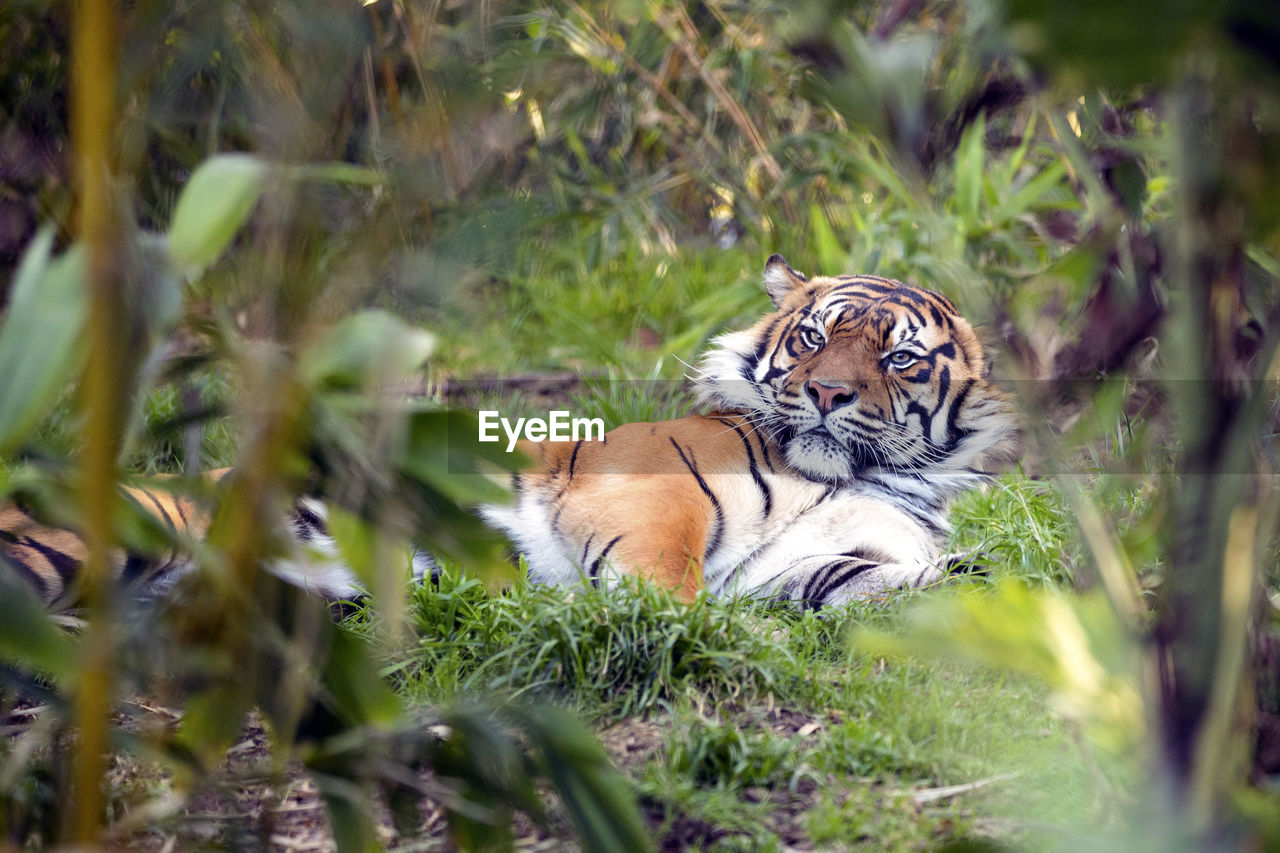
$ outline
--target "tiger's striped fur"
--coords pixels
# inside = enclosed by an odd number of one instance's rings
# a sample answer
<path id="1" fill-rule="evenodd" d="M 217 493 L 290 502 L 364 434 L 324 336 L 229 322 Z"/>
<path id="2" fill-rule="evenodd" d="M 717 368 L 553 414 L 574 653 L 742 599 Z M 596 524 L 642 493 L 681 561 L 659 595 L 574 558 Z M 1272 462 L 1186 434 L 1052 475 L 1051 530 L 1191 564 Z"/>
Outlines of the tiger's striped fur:
<path id="1" fill-rule="evenodd" d="M 702 360 L 695 378 L 700 402 L 711 412 L 666 422 L 627 424 L 607 434 L 603 442 L 525 445 L 524 450 L 538 460 L 535 471 L 518 479 L 515 504 L 485 508 L 486 518 L 509 534 L 527 559 L 534 580 L 569 585 L 638 574 L 690 598 L 703 587 L 711 593 L 785 597 L 813 608 L 934 582 L 946 573 L 940 562 L 949 499 L 987 478 L 993 465 L 1013 458 L 1017 433 L 1008 404 L 983 378 L 987 365 L 977 336 L 948 299 L 931 291 L 872 276 L 804 277 L 775 254 L 765 267 L 765 286 L 777 309 L 749 329 L 721 336 Z"/>
<path id="2" fill-rule="evenodd" d="M 141 553 L 116 549 L 111 555 L 111 567 L 116 580 L 139 599 L 151 599 L 164 594 L 196 565 L 184 544 L 203 541 L 211 523 L 210 505 L 184 492 L 167 488 L 176 480 L 159 475 L 145 485 L 123 486 L 122 493 L 161 525 L 171 546 L 161 552 Z M 81 571 L 87 556 L 87 546 L 79 533 L 39 522 L 24 505 L 12 501 L 0 507 L 0 559 L 21 578 L 28 582 L 52 610 L 76 605 Z M 267 569 L 281 578 L 335 602 L 358 597 L 363 593 L 356 578 L 339 558 L 337 546 L 328 531 L 324 504 L 309 497 L 296 501 L 288 515 L 284 539 L 289 546 L 287 554 L 266 564 Z M 212 493 L 231 472 L 231 468 L 204 472 L 205 485 Z M 420 578 L 432 565 L 424 553 L 414 557 L 415 572 Z"/>

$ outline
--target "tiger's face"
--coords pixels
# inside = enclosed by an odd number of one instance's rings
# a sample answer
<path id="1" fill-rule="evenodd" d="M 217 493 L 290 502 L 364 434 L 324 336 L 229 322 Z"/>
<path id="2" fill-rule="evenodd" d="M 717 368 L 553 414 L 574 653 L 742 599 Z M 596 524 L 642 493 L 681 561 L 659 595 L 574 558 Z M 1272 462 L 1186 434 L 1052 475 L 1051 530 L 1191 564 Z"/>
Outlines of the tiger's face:
<path id="1" fill-rule="evenodd" d="M 765 286 L 778 309 L 748 330 L 723 336 L 702 363 L 699 380 L 701 401 L 717 408 L 744 410 L 785 456 L 792 468 L 809 479 L 842 484 L 870 467 L 895 472 L 929 473 L 972 466 L 984 457 L 1008 455 L 1015 431 L 1006 406 L 996 391 L 983 380 L 985 356 L 973 330 L 947 298 L 927 290 L 872 276 L 804 277 L 775 254 L 766 265 Z"/>

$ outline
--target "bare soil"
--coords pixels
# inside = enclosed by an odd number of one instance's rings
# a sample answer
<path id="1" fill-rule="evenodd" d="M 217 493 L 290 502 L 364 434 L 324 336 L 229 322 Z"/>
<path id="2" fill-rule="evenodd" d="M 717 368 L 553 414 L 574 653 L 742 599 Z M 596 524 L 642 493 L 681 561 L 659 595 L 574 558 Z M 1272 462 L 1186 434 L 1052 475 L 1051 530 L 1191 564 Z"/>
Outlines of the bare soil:
<path id="1" fill-rule="evenodd" d="M 174 851 L 226 846 L 283 853 L 336 850 L 323 800 L 317 787 L 298 764 L 274 767 L 268 737 L 258 718 L 248 723 L 211 786 L 180 802 L 153 795 L 150 800 L 135 799 L 144 791 L 157 792 L 168 787 L 162 774 L 140 762 L 117 758 L 112 786 L 136 804 L 136 810 L 124 814 L 119 826 L 123 848 L 147 851 Z M 788 850 L 815 849 L 804 828 L 806 812 L 814 806 L 819 781 L 808 777 L 800 779 L 793 790 L 751 786 L 741 793 L 745 801 L 773 805 L 765 824 Z M 647 719 L 626 719 L 596 732 L 615 766 L 630 777 L 641 773 L 646 764 L 661 754 L 672 721 L 663 715 Z M 379 804 L 375 815 L 381 840 L 392 851 L 453 850 L 446 810 L 439 800 L 425 796 L 419 806 L 419 825 L 407 835 L 396 831 L 388 811 Z M 703 848 L 733 832 L 686 815 L 672 814 L 659 802 L 641 802 L 642 813 L 659 849 L 673 851 Z M 542 824 L 519 812 L 511 824 L 516 850 L 578 850 L 573 830 L 550 792 L 544 791 L 548 819 Z M 781 708 L 752 708 L 733 715 L 741 725 L 787 738 L 809 736 L 825 723 L 819 718 Z M 423 783 L 432 788 L 431 773 L 423 773 Z"/>

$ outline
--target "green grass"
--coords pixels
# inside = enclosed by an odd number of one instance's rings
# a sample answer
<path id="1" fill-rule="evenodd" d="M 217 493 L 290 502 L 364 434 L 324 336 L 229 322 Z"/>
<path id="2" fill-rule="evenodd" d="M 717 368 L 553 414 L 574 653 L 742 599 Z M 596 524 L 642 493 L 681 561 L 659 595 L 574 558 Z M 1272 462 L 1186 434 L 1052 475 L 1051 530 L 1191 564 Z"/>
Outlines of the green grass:
<path id="1" fill-rule="evenodd" d="M 799 833 L 818 844 L 893 849 L 967 835 L 979 817 L 1010 836 L 1056 825 L 1081 809 L 1096 811 L 1089 756 L 1048 708 L 1043 689 L 1019 678 L 921 660 L 885 661 L 851 649 L 847 632 L 857 624 L 895 631 L 902 608 L 917 596 L 906 594 L 888 606 L 853 606 L 819 616 L 756 603 L 701 598 L 689 607 L 644 584 L 573 591 L 522 584 L 491 594 L 477 581 L 446 571 L 438 586 L 416 589 L 412 611 L 418 641 L 397 654 L 387 667 L 403 695 L 424 706 L 446 705 L 467 696 L 564 704 L 593 723 L 608 744 L 614 731 L 651 723 L 658 732 L 642 739 L 639 763 L 615 753 L 651 816 L 674 835 L 697 826 L 714 849 L 776 849 L 781 832 Z M 940 804 L 912 805 L 915 789 L 968 783 L 1006 773 L 1020 776 Z"/>
<path id="2" fill-rule="evenodd" d="M 435 585 L 415 588 L 410 612 L 417 640 L 392 655 L 386 670 L 411 703 L 445 706 L 466 696 L 483 695 L 496 702 L 537 700 L 564 705 L 591 722 L 607 745 L 633 739 L 639 746 L 613 749 L 613 756 L 631 780 L 656 833 L 673 842 L 726 850 L 779 849 L 800 839 L 824 848 L 929 849 L 960 839 L 994 839 L 1015 846 L 1041 846 L 1085 815 L 1091 820 L 1107 817 L 1107 797 L 1125 799 L 1119 789 L 1100 783 L 1095 756 L 1053 710 L 1043 686 L 998 672 L 915 658 L 886 660 L 854 648 L 848 639 L 855 626 L 893 633 L 904 630 L 902 615 L 924 596 L 949 596 L 947 589 L 901 594 L 887 604 L 862 604 L 816 614 L 765 603 L 701 598 L 688 606 L 645 584 L 625 583 L 609 590 L 548 588 L 521 582 L 498 593 L 451 569 Z M 1060 567 L 1080 558 L 1061 498 L 1044 484 L 1011 475 L 986 492 L 968 497 L 956 510 L 956 546 L 982 545 L 995 577 L 1018 577 L 1033 585 L 1060 581 Z M 1018 774 L 943 800 L 917 800 L 919 790 L 986 780 L 1005 774 Z M 955 587 L 982 589 L 982 579 L 953 581 Z"/>
<path id="3" fill-rule="evenodd" d="M 190 469 L 205 470 L 230 466 L 235 462 L 238 437 L 226 409 L 233 395 L 234 380 L 214 367 L 193 371 L 184 384 L 161 380 L 147 385 L 138 392 L 127 433 L 128 441 L 121 461 L 127 470 L 140 474 L 177 473 L 187 469 L 188 430 L 194 430 L 192 447 L 199 457 L 190 461 Z M 82 419 L 74 390 L 68 388 L 56 401 L 36 432 L 34 444 L 55 458 L 73 458 L 79 453 L 83 439 Z"/>
<path id="4" fill-rule="evenodd" d="M 474 289 L 428 322 L 442 337 L 433 369 L 460 376 L 552 369 L 580 369 L 587 373 L 614 371 L 619 377 L 639 379 L 653 376 L 657 364 L 660 378 L 677 378 L 686 371 L 678 359 L 691 360 L 712 334 L 752 321 L 769 306 L 759 282 L 765 256 L 751 246 L 732 250 L 689 250 L 676 258 L 650 256 L 631 249 L 591 267 L 575 257 L 542 254 L 532 257 L 519 256 L 501 278 Z"/>
<path id="5" fill-rule="evenodd" d="M 1052 482 L 1033 480 L 1015 472 L 1007 474 L 985 489 L 971 491 L 962 496 L 952 508 L 953 546 L 958 553 L 979 553 L 987 563 L 1036 583 L 1072 583 L 1085 568 L 1085 557 L 1079 545 L 1076 528 L 1060 490 Z"/>

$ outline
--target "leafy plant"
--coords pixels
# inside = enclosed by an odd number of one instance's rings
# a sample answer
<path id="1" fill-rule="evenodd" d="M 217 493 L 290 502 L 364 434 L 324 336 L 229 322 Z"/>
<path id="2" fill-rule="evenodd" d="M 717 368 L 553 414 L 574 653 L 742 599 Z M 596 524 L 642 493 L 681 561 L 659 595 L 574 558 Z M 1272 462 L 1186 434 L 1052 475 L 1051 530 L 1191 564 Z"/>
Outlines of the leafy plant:
<path id="1" fill-rule="evenodd" d="M 74 697 L 75 717 L 79 746 L 53 758 L 71 763 L 79 784 L 98 779 L 101 758 L 83 754 L 117 736 L 105 718 L 115 701 L 111 672 L 97 668 L 108 648 L 131 683 L 152 687 L 183 682 L 172 699 L 183 707 L 181 727 L 151 746 L 189 785 L 215 767 L 252 707 L 260 708 L 280 749 L 303 759 L 325 798 L 337 843 L 345 849 L 369 849 L 377 844 L 367 797 L 374 787 L 398 791 L 417 764 L 466 761 L 479 740 L 519 754 L 500 729 L 483 735 L 474 727 L 442 752 L 425 741 L 370 662 L 370 645 L 333 625 L 322 604 L 257 570 L 272 553 L 273 493 L 298 477 L 289 470 L 305 452 L 319 459 L 354 515 L 334 514 L 332 525 L 345 559 L 381 604 L 382 626 L 394 637 L 407 559 L 396 563 L 384 534 L 403 535 L 407 511 L 429 532 L 441 522 L 431 544 L 481 566 L 491 538 L 457 504 L 496 495 L 476 473 L 480 452 L 469 450 L 462 436 L 475 434 L 474 419 L 385 399 L 372 390 L 402 381 L 430 354 L 434 340 L 387 314 L 360 312 L 317 332 L 292 356 L 282 347 L 256 345 L 225 325 L 212 337 L 215 357 L 233 360 L 249 385 L 240 406 L 256 392 L 277 394 L 276 406 L 249 421 L 239 469 L 218 507 L 208 543 L 170 542 L 193 551 L 201 569 L 156 611 L 130 615 L 101 579 L 88 591 L 86 637 L 79 643 L 58 630 L 28 587 L 9 571 L 0 575 L 10 589 L 12 642 L 3 644 L 7 661 L 51 679 L 55 691 Z M 535 768 L 561 792 L 566 812 L 589 842 L 601 849 L 639 849 L 645 843 L 628 793 L 586 733 L 555 712 L 513 706 L 507 710 L 535 746 L 531 764 L 520 760 L 502 781 L 505 791 L 528 785 Z M 80 364 L 76 347 L 88 312 L 58 310 L 60 300 L 83 294 L 92 276 L 76 264 L 78 248 L 51 262 L 47 235 L 29 251 L 16 305 L 0 334 L 0 353 L 15 363 L 30 363 L 34 332 L 67 342 L 41 372 L 14 388 L 15 418 L 6 428 L 2 444 L 14 448 Z M 251 211 L 271 166 L 245 155 L 208 161 L 181 197 L 156 279 L 165 279 L 169 264 L 194 277 L 217 260 Z M 56 833 L 51 814 L 12 783 L 4 792 L 11 807 L 44 825 L 35 830 L 21 819 L 9 827 L 20 838 Z M 101 802 L 92 797 L 62 799 L 77 838 L 100 839 Z M 479 845 L 501 834 L 503 824 L 455 813 L 461 837 Z M 11 754 L 8 780 L 39 773 L 38 748 Z M 454 768 L 484 792 L 498 783 L 475 766 Z M 352 170 L 309 169 L 292 173 L 297 179 L 350 178 Z M 85 414 L 93 451 L 93 432 L 111 431 L 100 409 Z M 121 383 L 146 353 L 118 354 Z M 111 514 L 100 549 L 118 535 Z M 31 730 L 60 738 L 61 722 Z M 391 761 L 370 763 L 369 757 L 391 748 Z M 116 480 L 115 464 L 91 474 Z M 238 199 L 222 198 L 229 181 Z M 320 493 L 339 494 L 323 481 Z"/>

